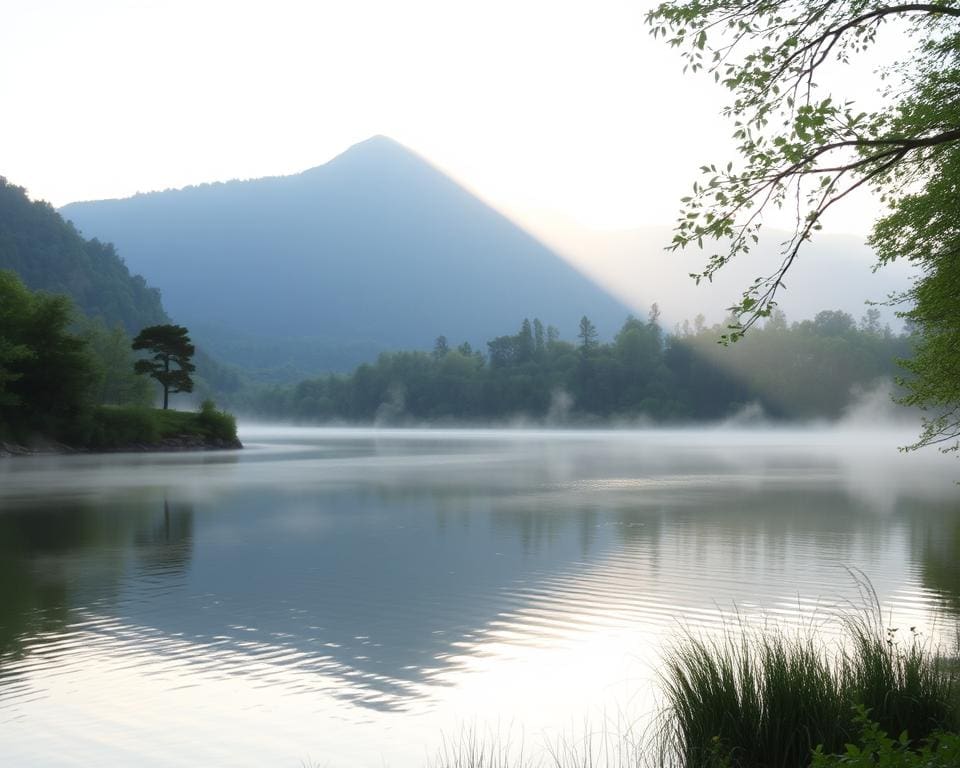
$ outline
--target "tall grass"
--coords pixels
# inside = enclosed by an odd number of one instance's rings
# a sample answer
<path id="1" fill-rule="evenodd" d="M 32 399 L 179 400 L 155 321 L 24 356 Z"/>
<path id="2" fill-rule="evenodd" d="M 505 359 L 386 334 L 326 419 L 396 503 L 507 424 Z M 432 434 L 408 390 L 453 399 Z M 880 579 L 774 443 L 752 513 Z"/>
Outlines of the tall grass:
<path id="1" fill-rule="evenodd" d="M 545 741 L 541 750 L 532 754 L 526 751 L 523 739 L 515 744 L 509 732 L 480 734 L 475 728 L 463 729 L 457 738 L 444 740 L 434 760 L 428 763 L 428 768 L 638 768 L 645 765 L 642 743 L 631 724 L 622 719 L 599 731 L 584 725 L 584 731 L 576 736 L 568 734 L 553 741 Z"/>
<path id="2" fill-rule="evenodd" d="M 508 732 L 505 737 L 500 734 L 483 734 L 478 732 L 476 728 L 464 728 L 457 738 L 450 740 L 444 739 L 435 759 L 428 764 L 429 768 L 539 768 L 540 763 L 531 761 L 524 753 L 522 738 L 519 745 L 515 748 Z"/>
<path id="3" fill-rule="evenodd" d="M 562 739 L 547 746 L 546 752 L 532 755 L 514 749 L 498 735 L 479 736 L 475 731 L 463 731 L 458 739 L 445 742 L 430 768 L 665 768 L 807 768 L 819 746 L 821 765 L 832 765 L 830 755 L 846 753 L 847 745 L 862 741 L 866 711 L 875 733 L 909 734 L 910 748 L 927 752 L 910 754 L 898 745 L 890 759 L 917 759 L 909 765 L 946 766 L 960 743 L 954 734 L 942 755 L 935 748 L 944 738 L 922 743 L 940 731 L 956 731 L 960 723 L 960 664 L 955 653 L 946 656 L 910 628 L 896 629 L 884 623 L 878 598 L 864 580 L 864 603 L 840 616 L 840 633 L 827 635 L 809 626 L 791 631 L 768 626 L 749 628 L 743 620 L 729 623 L 720 635 L 685 634 L 667 655 L 661 674 L 666 706 L 653 729 L 639 733 L 622 721 L 611 731 L 587 732 L 581 740 Z M 861 751 L 862 765 L 874 765 L 874 754 Z M 923 762 L 924 755 L 933 755 L 938 761 Z"/>
<path id="4" fill-rule="evenodd" d="M 753 631 L 741 625 L 729 627 L 720 638 L 689 635 L 671 651 L 662 674 L 667 704 L 658 738 L 660 762 L 690 768 L 792 768 L 810 765 L 812 750 L 821 744 L 825 753 L 840 752 L 861 732 L 854 708 L 860 704 L 885 731 L 897 735 L 906 730 L 912 739 L 923 739 L 937 730 L 957 727 L 958 668 L 914 634 L 898 639 L 898 630 L 885 627 L 875 595 L 869 609 L 844 616 L 842 637 L 833 649 L 812 631 Z"/>

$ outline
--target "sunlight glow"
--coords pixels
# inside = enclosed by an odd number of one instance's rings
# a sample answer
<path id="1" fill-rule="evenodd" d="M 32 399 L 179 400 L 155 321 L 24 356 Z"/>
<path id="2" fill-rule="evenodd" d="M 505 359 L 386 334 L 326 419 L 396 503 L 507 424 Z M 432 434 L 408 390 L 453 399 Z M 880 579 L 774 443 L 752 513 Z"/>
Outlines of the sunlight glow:
<path id="1" fill-rule="evenodd" d="M 458 3 L 424 0 L 399 5 L 379 0 L 345 3 L 294 0 L 226 2 L 94 0 L 80 4 L 57 0 L 39 0 L 7 7 L 0 35 L 0 99 L 11 117 L 0 126 L 0 146 L 6 147 L 3 175 L 56 205 L 213 181 L 294 173 L 321 164 L 371 134 L 386 134 L 415 149 L 488 200 L 526 222 L 548 211 L 590 227 L 613 228 L 670 223 L 700 164 L 730 155 L 729 126 L 718 116 L 725 95 L 707 78 L 685 76 L 677 53 L 650 37 L 642 19 L 648 4 L 614 0 L 591 3 L 512 2 Z"/>

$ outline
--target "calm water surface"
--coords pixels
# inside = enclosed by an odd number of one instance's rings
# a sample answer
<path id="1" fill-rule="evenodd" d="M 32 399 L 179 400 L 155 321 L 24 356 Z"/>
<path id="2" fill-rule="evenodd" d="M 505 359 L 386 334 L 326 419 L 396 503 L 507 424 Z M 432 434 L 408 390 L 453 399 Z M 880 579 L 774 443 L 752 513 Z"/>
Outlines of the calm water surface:
<path id="1" fill-rule="evenodd" d="M 0 461 L 0 766 L 298 766 L 306 758 L 328 766 L 422 766 L 464 728 L 505 733 L 531 753 L 559 738 L 646 718 L 656 709 L 656 660 L 685 627 L 711 631 L 736 611 L 749 622 L 831 623 L 835 605 L 858 599 L 852 568 L 869 576 L 890 619 L 933 635 L 960 611 L 960 464 L 947 456 L 897 454 L 895 447 L 911 436 L 882 433 L 681 431 L 605 432 L 279 430 L 247 429 L 244 451 L 210 454 L 47 457 Z"/>

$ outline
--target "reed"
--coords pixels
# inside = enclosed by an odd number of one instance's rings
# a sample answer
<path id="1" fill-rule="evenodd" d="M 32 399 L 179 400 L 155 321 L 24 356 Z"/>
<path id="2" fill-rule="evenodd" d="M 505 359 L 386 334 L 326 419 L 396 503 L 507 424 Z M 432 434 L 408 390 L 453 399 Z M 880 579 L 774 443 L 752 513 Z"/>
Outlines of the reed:
<path id="1" fill-rule="evenodd" d="M 938 731 L 957 728 L 958 669 L 915 633 L 899 639 L 897 629 L 884 626 L 878 602 L 842 617 L 842 638 L 832 644 L 809 629 L 789 633 L 778 630 L 753 631 L 741 623 L 727 628 L 718 639 L 689 634 L 669 653 L 662 675 L 666 706 L 657 738 L 659 763 L 694 768 L 805 768 L 818 745 L 826 753 L 842 752 L 861 732 L 856 708 L 865 709 L 884 731 L 897 735 L 906 730 L 912 740 L 923 739 Z"/>
<path id="2" fill-rule="evenodd" d="M 445 738 L 434 760 L 428 764 L 431 768 L 539 768 L 540 763 L 532 761 L 524 752 L 522 738 L 518 745 L 514 746 L 509 730 L 506 734 L 494 733 L 479 733 L 476 728 L 464 728 L 456 739 L 449 740 Z"/>

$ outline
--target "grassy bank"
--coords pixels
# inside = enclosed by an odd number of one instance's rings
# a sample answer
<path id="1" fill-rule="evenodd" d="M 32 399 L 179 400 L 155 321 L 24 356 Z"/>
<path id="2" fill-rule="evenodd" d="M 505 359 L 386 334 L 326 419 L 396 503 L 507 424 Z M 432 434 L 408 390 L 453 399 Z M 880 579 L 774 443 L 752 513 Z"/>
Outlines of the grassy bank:
<path id="1" fill-rule="evenodd" d="M 955 660 L 944 657 L 910 630 L 885 627 L 878 607 L 873 611 L 844 618 L 844 636 L 833 645 L 811 633 L 786 634 L 779 631 L 753 631 L 737 626 L 718 639 L 689 636 L 673 650 L 662 673 L 667 705 L 659 738 L 659 763 L 695 768 L 798 768 L 810 765 L 816 749 L 824 755 L 844 753 L 853 756 L 847 745 L 868 744 L 873 736 L 893 734 L 887 753 L 891 765 L 912 765 L 912 756 L 926 744 L 933 750 L 938 732 L 955 731 L 960 723 L 960 674 Z M 875 744 L 855 765 L 882 764 Z M 820 765 L 836 764 L 822 757 Z"/>
<path id="2" fill-rule="evenodd" d="M 235 418 L 231 414 L 218 410 L 211 401 L 205 401 L 198 412 L 192 412 L 135 407 L 98 406 L 85 421 L 73 443 L 77 447 L 95 450 L 108 450 L 165 448 L 239 447 Z"/>

